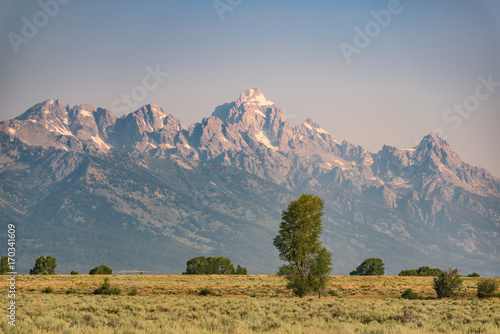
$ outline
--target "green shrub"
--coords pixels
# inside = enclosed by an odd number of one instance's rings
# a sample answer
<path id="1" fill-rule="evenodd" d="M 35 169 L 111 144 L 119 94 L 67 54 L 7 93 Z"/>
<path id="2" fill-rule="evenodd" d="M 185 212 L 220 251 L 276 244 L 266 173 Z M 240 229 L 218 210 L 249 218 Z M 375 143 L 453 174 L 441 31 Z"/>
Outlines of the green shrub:
<path id="1" fill-rule="evenodd" d="M 121 292 L 122 291 L 118 288 L 111 288 L 109 283 L 109 279 L 107 278 L 105 278 L 103 283 L 100 287 L 95 290 L 94 290 L 93 294 L 104 295 L 119 295 Z"/>
<path id="2" fill-rule="evenodd" d="M 134 288 L 127 294 L 130 296 L 136 296 L 138 293 L 137 289 L 135 288 Z"/>
<path id="3" fill-rule="evenodd" d="M 478 273 L 474 272 L 471 274 L 467 275 L 467 277 L 480 277 L 480 275 Z"/>
<path id="4" fill-rule="evenodd" d="M 197 294 L 201 296 L 206 296 L 210 295 L 215 296 L 219 296 L 219 294 L 215 292 L 208 288 L 205 288 L 201 289 L 199 293 Z"/>
<path id="5" fill-rule="evenodd" d="M 76 271 L 71 271 L 71 273 L 69 274 L 74 275 L 78 275 L 80 274 Z"/>
<path id="6" fill-rule="evenodd" d="M 9 272 L 11 272 L 10 267 L 9 260 L 7 256 L 3 256 L 1 257 L 0 266 L 0 275 L 5 275 Z"/>
<path id="7" fill-rule="evenodd" d="M 242 267 L 242 266 L 238 264 L 236 271 L 236 275 L 247 275 L 247 271 L 246 267 Z"/>
<path id="8" fill-rule="evenodd" d="M 111 275 L 112 273 L 112 269 L 109 267 L 105 265 L 101 265 L 97 267 L 95 267 L 89 271 L 89 274 L 92 275 Z"/>
<path id="9" fill-rule="evenodd" d="M 488 278 L 490 279 L 485 279 L 481 280 L 478 284 L 477 296 L 480 298 L 500 297 L 500 294 L 496 292 L 500 286 L 500 281 L 494 278 Z"/>
<path id="10" fill-rule="evenodd" d="M 451 297 L 457 294 L 457 292 L 462 288 L 463 280 L 458 273 L 458 269 L 450 267 L 447 268 L 434 279 L 434 288 L 439 298 Z"/>
<path id="11" fill-rule="evenodd" d="M 48 256 L 46 257 L 42 256 L 38 258 L 37 258 L 33 269 L 30 269 L 30 275 L 55 275 L 55 268 L 57 267 L 56 258 L 54 257 Z"/>
<path id="12" fill-rule="evenodd" d="M 411 289 L 407 289 L 402 293 L 401 297 L 405 299 L 421 299 L 422 297 L 416 292 Z"/>
<path id="13" fill-rule="evenodd" d="M 349 275 L 360 275 L 364 276 L 371 275 L 384 275 L 385 271 L 384 265 L 383 261 L 379 258 L 370 258 L 365 260 L 353 271 L 349 273 L 351 274 Z"/>
<path id="14" fill-rule="evenodd" d="M 70 288 L 64 293 L 68 294 L 72 294 L 77 293 L 77 290 L 73 288 Z"/>
<path id="15" fill-rule="evenodd" d="M 54 291 L 54 289 L 50 287 L 46 287 L 46 288 L 40 291 L 43 293 L 53 293 Z"/>
<path id="16" fill-rule="evenodd" d="M 442 273 L 442 270 L 438 268 L 431 268 L 428 266 L 423 266 L 416 269 L 401 270 L 398 276 L 437 276 Z"/>
<path id="17" fill-rule="evenodd" d="M 230 259 L 223 257 L 207 257 L 209 258 L 203 256 L 189 259 L 186 264 L 187 266 L 186 271 L 182 274 L 191 275 L 230 275 L 239 274 L 246 275 L 247 271 L 245 267 L 238 266 L 238 270 L 235 270 L 233 265 Z"/>

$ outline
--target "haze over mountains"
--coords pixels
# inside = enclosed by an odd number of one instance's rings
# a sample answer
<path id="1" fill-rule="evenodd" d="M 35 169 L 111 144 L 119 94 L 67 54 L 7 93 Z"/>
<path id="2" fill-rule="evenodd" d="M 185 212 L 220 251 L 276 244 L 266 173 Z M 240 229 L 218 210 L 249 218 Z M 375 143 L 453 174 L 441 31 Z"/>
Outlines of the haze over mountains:
<path id="1" fill-rule="evenodd" d="M 48 100 L 34 106 L 15 119 L 0 122 L 0 213 L 4 218 L 18 223 L 19 260 L 22 270 L 28 271 L 37 256 L 49 254 L 58 257 L 58 272 L 87 271 L 94 266 L 103 263 L 118 271 L 140 271 L 155 273 L 181 273 L 188 258 L 201 255 L 226 256 L 248 268 L 250 273 L 275 273 L 280 262 L 271 240 L 276 236 L 281 212 L 291 200 L 306 192 L 325 198 L 325 208 L 323 242 L 333 254 L 334 274 L 346 274 L 367 257 L 381 257 L 386 264 L 386 272 L 396 274 L 401 270 L 426 265 L 440 267 L 451 265 L 460 267 L 465 275 L 475 270 L 483 275 L 500 275 L 500 180 L 481 168 L 465 164 L 445 141 L 433 133 L 426 135 L 417 147 L 406 149 L 385 146 L 376 154 L 345 141 L 339 142 L 310 118 L 293 128 L 278 107 L 256 88 L 243 91 L 237 100 L 217 107 L 210 117 L 188 127 L 154 103 L 118 119 L 111 111 L 89 105 L 65 106 L 58 100 Z"/>

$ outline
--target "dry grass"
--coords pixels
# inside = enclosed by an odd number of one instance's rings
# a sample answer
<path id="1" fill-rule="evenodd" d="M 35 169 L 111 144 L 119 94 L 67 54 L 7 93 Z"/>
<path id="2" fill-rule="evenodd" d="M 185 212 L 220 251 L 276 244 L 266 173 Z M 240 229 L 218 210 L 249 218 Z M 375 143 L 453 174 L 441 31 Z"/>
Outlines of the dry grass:
<path id="1" fill-rule="evenodd" d="M 177 295 L 195 295 L 203 288 L 208 288 L 225 296 L 246 296 L 257 297 L 292 296 L 285 286 L 286 282 L 280 277 L 275 275 L 119 275 L 108 276 L 96 275 L 70 275 L 38 276 L 22 275 L 17 277 L 17 289 L 19 294 L 36 294 L 48 286 L 52 287 L 56 293 L 63 293 L 71 287 L 81 294 L 89 294 L 102 284 L 104 277 L 110 277 L 112 285 L 121 289 L 124 295 L 136 288 L 139 295 L 156 295 L 160 296 Z M 432 287 L 433 277 L 366 276 L 331 276 L 330 285 L 326 293 L 332 297 L 355 298 L 399 298 L 404 290 L 410 288 L 419 293 L 425 298 L 435 298 L 436 295 Z M 476 298 L 477 284 L 481 278 L 472 278 L 464 277 L 464 288 L 461 293 L 462 298 Z M 7 281 L 1 281 L 0 288 L 6 289 Z"/>
<path id="2" fill-rule="evenodd" d="M 74 275 L 52 276 L 18 276 L 16 305 L 18 305 L 16 333 L 244 333 L 259 332 L 282 333 L 500 333 L 500 299 L 480 300 L 475 297 L 478 278 L 465 278 L 465 288 L 458 299 L 438 300 L 432 288 L 432 277 L 370 277 L 332 276 L 327 298 L 293 298 L 281 278 L 275 275 L 243 276 L 138 276 L 112 276 L 110 282 L 112 287 L 118 287 L 123 291 L 121 296 L 94 296 L 91 292 L 102 283 L 104 276 Z M 408 287 L 424 295 L 424 300 L 402 300 L 399 295 Z M 197 296 L 201 288 L 208 288 L 222 296 Z M 55 290 L 53 294 L 42 294 L 41 290 L 49 286 Z M 11 328 L 3 319 L 1 330 L 8 333 Z M 7 306 L 7 296 L 0 297 L 0 303 Z M 126 296 L 135 288 L 139 293 L 135 296 Z M 75 289 L 77 293 L 67 295 L 65 290 Z M 4 280 L 0 285 L 6 292 L 6 284 Z"/>

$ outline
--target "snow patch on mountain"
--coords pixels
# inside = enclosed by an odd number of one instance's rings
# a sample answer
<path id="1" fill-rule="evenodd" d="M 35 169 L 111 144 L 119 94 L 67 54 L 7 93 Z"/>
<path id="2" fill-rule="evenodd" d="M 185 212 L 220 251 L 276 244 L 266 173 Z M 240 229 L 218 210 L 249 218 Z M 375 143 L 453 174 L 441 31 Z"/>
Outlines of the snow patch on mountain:
<path id="1" fill-rule="evenodd" d="M 278 150 L 278 148 L 272 145 L 270 141 L 266 135 L 261 131 L 257 132 L 259 133 L 256 133 L 255 137 L 257 141 L 263 144 L 267 147 L 273 150 Z"/>
<path id="2" fill-rule="evenodd" d="M 240 97 L 237 102 L 240 104 L 253 104 L 259 107 L 263 107 L 272 106 L 275 104 L 273 102 L 266 99 L 259 88 L 253 88 L 255 89 L 250 89 L 246 90 L 240 94 Z"/>
<path id="3" fill-rule="evenodd" d="M 162 143 L 164 144 L 157 145 L 162 149 L 170 149 L 174 148 L 173 146 L 167 143 Z"/>
<path id="4" fill-rule="evenodd" d="M 328 132 L 321 128 L 316 128 L 316 131 L 320 133 L 329 134 Z"/>
<path id="5" fill-rule="evenodd" d="M 273 102 L 268 100 L 261 94 L 260 94 L 253 97 L 252 102 L 255 102 L 257 105 L 262 106 L 271 106 L 275 104 Z"/>
<path id="6" fill-rule="evenodd" d="M 106 149 L 104 150 L 109 150 L 110 148 L 110 146 L 105 143 L 99 136 L 91 136 L 91 139 L 101 148 Z"/>
<path id="7" fill-rule="evenodd" d="M 83 109 L 79 111 L 79 114 L 85 117 L 93 117 L 92 113 L 90 111 L 86 110 L 83 110 Z"/>
<path id="8" fill-rule="evenodd" d="M 255 109 L 254 112 L 259 115 L 263 117 L 265 117 L 265 115 L 261 110 L 257 109 Z"/>
<path id="9" fill-rule="evenodd" d="M 47 123 L 47 129 L 48 131 L 57 133 L 62 135 L 69 136 L 73 136 L 73 134 L 68 130 L 54 123 L 54 121 L 50 120 L 48 120 Z"/>

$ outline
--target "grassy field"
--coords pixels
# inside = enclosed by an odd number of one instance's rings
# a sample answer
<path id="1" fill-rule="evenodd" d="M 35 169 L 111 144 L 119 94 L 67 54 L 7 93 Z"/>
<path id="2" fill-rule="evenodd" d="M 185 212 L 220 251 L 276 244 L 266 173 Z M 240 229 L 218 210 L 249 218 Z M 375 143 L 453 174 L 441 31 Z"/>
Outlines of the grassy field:
<path id="1" fill-rule="evenodd" d="M 248 333 L 253 332 L 286 333 L 500 333 L 500 299 L 480 300 L 475 297 L 478 278 L 464 278 L 464 288 L 457 299 L 438 300 L 433 290 L 431 277 L 394 277 L 332 276 L 327 297 L 319 299 L 315 297 L 303 298 L 292 297 L 281 278 L 273 275 L 245 276 L 138 276 L 108 276 L 112 287 L 119 287 L 123 292 L 118 296 L 92 295 L 92 291 L 102 284 L 104 276 L 79 275 L 75 276 L 59 275 L 55 276 L 17 276 L 16 289 L 16 333 Z M 405 300 L 400 298 L 402 291 L 410 287 L 423 295 L 423 300 Z M 8 300 L 6 292 L 0 296 L 0 301 L 5 307 L 1 328 L 3 332 L 11 332 L 12 328 L 7 324 L 6 309 Z M 198 296 L 202 288 L 208 288 L 220 296 Z M 41 293 L 46 287 L 52 287 L 54 293 Z M 4 280 L 0 285 L 5 292 L 9 288 Z M 66 294 L 67 289 L 71 289 L 77 293 Z M 135 289 L 138 293 L 133 296 L 128 295 Z"/>

